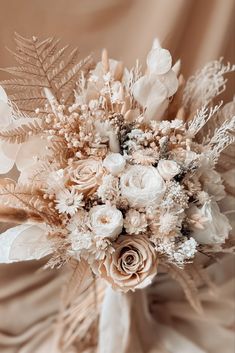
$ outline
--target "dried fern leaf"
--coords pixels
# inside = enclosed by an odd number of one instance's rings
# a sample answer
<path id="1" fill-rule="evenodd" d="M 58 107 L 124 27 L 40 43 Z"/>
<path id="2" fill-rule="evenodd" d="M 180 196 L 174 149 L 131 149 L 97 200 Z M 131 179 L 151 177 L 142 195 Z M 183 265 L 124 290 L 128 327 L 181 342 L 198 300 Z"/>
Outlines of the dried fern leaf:
<path id="1" fill-rule="evenodd" d="M 0 83 L 9 91 L 9 98 L 14 102 L 25 112 L 32 114 L 36 108 L 43 108 L 45 104 L 43 88 L 49 88 L 59 103 L 72 103 L 73 97 L 73 91 L 82 72 L 86 74 L 91 67 L 92 63 L 91 57 L 88 57 L 84 60 L 79 62 L 78 57 L 78 50 L 76 49 L 69 52 L 68 46 L 59 49 L 59 40 L 51 38 L 41 41 L 35 37 L 28 39 L 16 33 L 15 36 L 16 48 L 15 52 L 10 51 L 21 66 L 10 67 L 3 70 L 19 78 L 5 80 Z M 20 93 L 16 98 L 15 94 L 16 90 Z M 34 92 L 32 96 L 32 88 Z"/>
<path id="2" fill-rule="evenodd" d="M 173 264 L 169 263 L 162 266 L 166 267 L 167 271 L 172 278 L 177 281 L 182 288 L 184 292 L 186 297 L 190 304 L 194 309 L 197 313 L 202 314 L 203 311 L 201 303 L 198 294 L 198 290 L 196 285 L 188 272 L 186 267 L 182 269 Z"/>
<path id="3" fill-rule="evenodd" d="M 43 131 L 43 123 L 37 120 L 33 120 L 35 121 L 29 121 L 26 125 L 25 123 L 18 127 L 13 129 L 5 130 L 0 131 L 0 140 L 3 140 L 10 143 L 15 143 L 19 144 L 24 142 L 28 140 L 30 136 L 37 135 L 41 132 Z"/>
<path id="4" fill-rule="evenodd" d="M 11 181 L 0 184 L 0 205 L 5 206 L 22 209 L 25 209 L 26 211 L 30 211 L 36 214 L 49 224 L 57 224 L 58 220 L 57 216 L 49 206 L 47 201 L 43 199 L 42 193 L 38 190 L 33 187 L 35 186 L 16 184 Z"/>

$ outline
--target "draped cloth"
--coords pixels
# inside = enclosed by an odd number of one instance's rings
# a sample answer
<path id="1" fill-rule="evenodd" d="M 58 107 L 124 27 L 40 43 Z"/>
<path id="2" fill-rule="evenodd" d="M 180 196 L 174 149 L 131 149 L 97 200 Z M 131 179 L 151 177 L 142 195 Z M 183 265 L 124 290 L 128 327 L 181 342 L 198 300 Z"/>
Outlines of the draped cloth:
<path id="1" fill-rule="evenodd" d="M 137 56 L 143 64 L 154 37 L 158 37 L 165 47 L 169 49 L 175 59 L 182 58 L 183 74 L 187 77 L 207 62 L 223 55 L 227 61 L 235 62 L 235 54 L 232 36 L 234 29 L 234 16 L 235 4 L 234 0 L 144 0 L 91 0 L 51 1 L 43 0 L 39 2 L 6 0 L 1 1 L 1 15 L 0 27 L 1 31 L 0 46 L 0 67 L 12 65 L 10 56 L 4 48 L 13 46 L 11 40 L 14 30 L 26 36 L 37 35 L 44 38 L 53 35 L 62 39 L 64 44 L 70 43 L 75 46 L 79 46 L 82 56 L 94 51 L 95 56 L 102 47 L 107 47 L 111 57 L 122 60 L 129 66 L 133 65 Z M 204 311 L 201 316 L 192 310 L 178 286 L 168 278 L 160 280 L 145 292 L 138 292 L 124 296 L 107 289 L 101 314 L 100 329 L 99 353 L 231 353 L 235 345 L 234 332 L 234 305 L 235 285 L 233 280 L 234 274 L 234 259 L 228 254 L 221 262 L 210 267 L 209 271 L 217 286 L 214 293 L 202 287 L 200 293 Z M 0 353 L 62 353 L 53 343 L 55 323 L 59 308 L 61 288 L 66 278 L 68 270 L 40 270 L 44 261 L 32 261 L 23 263 L 0 265 Z M 232 79 L 224 97 L 230 99 L 233 94 L 232 88 L 234 83 Z M 69 353 L 81 353 L 77 348 L 73 347 Z M 115 303 L 113 310 L 109 310 L 111 303 Z"/>

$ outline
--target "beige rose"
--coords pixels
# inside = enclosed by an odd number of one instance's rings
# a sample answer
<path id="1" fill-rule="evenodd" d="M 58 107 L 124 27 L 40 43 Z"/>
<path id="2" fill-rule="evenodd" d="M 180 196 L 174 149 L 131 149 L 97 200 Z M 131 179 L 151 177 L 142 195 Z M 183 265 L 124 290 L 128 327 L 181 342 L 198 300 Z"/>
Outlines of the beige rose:
<path id="1" fill-rule="evenodd" d="M 105 259 L 99 267 L 98 271 L 101 276 L 102 277 L 111 284 L 114 289 L 118 289 L 125 292 L 145 287 L 150 284 L 157 271 L 157 265 L 158 263 L 156 253 L 154 249 L 151 245 L 148 238 L 142 235 L 140 236 L 130 236 L 122 235 L 118 239 L 115 245 L 114 243 L 115 251 Z"/>
<path id="2" fill-rule="evenodd" d="M 100 184 L 102 179 L 103 173 L 102 161 L 100 159 L 94 158 L 88 158 L 90 159 L 81 160 L 73 163 L 71 167 L 68 168 L 67 173 L 69 177 L 69 178 L 75 185 L 77 190 L 85 194 L 90 193 L 96 190 Z"/>

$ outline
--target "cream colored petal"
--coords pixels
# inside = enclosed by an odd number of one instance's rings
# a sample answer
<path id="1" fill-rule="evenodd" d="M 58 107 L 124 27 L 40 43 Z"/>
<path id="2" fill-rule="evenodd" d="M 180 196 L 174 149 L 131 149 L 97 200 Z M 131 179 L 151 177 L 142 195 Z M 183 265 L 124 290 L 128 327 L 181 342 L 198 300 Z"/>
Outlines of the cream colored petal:
<path id="1" fill-rule="evenodd" d="M 163 75 L 159 75 L 158 78 L 165 87 L 167 90 L 167 96 L 170 97 L 175 94 L 178 88 L 178 80 L 176 74 L 173 70 L 170 70 L 170 71 Z"/>
<path id="2" fill-rule="evenodd" d="M 0 144 L 0 174 L 5 174 L 11 170 L 14 164 L 14 159 L 7 157 L 2 148 L 2 141 Z"/>
<path id="3" fill-rule="evenodd" d="M 158 80 L 158 76 L 151 75 L 153 76 L 144 76 L 142 77 L 134 84 L 133 89 L 133 94 L 136 100 L 144 107 L 148 106 L 152 101 L 161 99 L 162 101 L 167 97 L 168 91 L 167 93 L 167 88 Z"/>
<path id="4" fill-rule="evenodd" d="M 35 157 L 40 156 L 46 155 L 47 153 L 45 140 L 42 140 L 39 136 L 35 136 L 30 138 L 27 142 L 21 144 L 21 145 L 16 157 L 16 165 L 17 167 L 20 171 L 28 167 L 34 163 L 35 161 Z"/>
<path id="5" fill-rule="evenodd" d="M 47 238 L 46 235 L 45 229 L 36 225 L 28 225 L 28 227 L 24 230 L 13 240 L 12 245 L 10 249 L 9 256 L 9 261 L 21 261 L 39 259 L 48 255 L 53 251 L 51 244 Z"/>
<path id="6" fill-rule="evenodd" d="M 8 229 L 7 231 L 0 235 L 0 263 L 9 263 L 34 259 L 38 259 L 47 255 L 51 253 L 52 249 L 50 244 L 45 235 L 45 230 L 35 225 L 24 224 L 13 228 Z"/>
<path id="7" fill-rule="evenodd" d="M 0 98 L 0 128 L 3 129 L 4 129 L 9 125 L 11 116 L 11 109 L 9 105 Z"/>
<path id="8" fill-rule="evenodd" d="M 168 99 L 163 99 L 163 100 L 161 98 L 153 100 L 150 104 L 148 104 L 146 111 L 144 115 L 145 121 L 156 120 L 161 120 L 167 108 L 169 103 Z"/>
<path id="9" fill-rule="evenodd" d="M 133 86 L 133 93 L 134 97 L 137 101 L 139 103 L 144 107 L 146 106 L 147 101 L 149 93 L 151 89 L 152 84 L 149 82 L 149 78 L 147 76 L 143 76 L 138 80 L 137 80 Z"/>
<path id="10" fill-rule="evenodd" d="M 0 100 L 1 100 L 6 103 L 8 102 L 8 98 L 6 93 L 2 86 L 0 86 Z"/>
<path id="11" fill-rule="evenodd" d="M 160 48 L 155 48 L 150 51 L 147 57 L 147 65 L 150 72 L 158 75 L 167 73 L 171 68 L 172 64 L 172 58 L 170 53 L 168 50 Z"/>
<path id="12" fill-rule="evenodd" d="M 178 60 L 177 61 L 172 68 L 172 69 L 178 77 L 179 74 L 181 69 L 181 60 L 180 59 Z"/>
<path id="13" fill-rule="evenodd" d="M 17 154 L 20 148 L 20 145 L 18 144 L 11 144 L 7 142 L 2 142 L 1 148 L 3 152 L 6 157 L 15 161 Z"/>

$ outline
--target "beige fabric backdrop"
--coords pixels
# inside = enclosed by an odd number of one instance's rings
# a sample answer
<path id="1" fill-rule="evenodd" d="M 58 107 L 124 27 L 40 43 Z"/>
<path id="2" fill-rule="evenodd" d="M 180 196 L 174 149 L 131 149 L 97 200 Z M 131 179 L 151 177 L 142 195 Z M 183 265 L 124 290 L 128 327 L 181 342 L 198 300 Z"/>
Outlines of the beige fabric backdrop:
<path id="1" fill-rule="evenodd" d="M 49 0 L 0 0 L 0 67 L 13 64 L 10 54 L 5 50 L 5 46 L 15 48 L 12 38 L 14 30 L 25 36 L 35 35 L 44 37 L 51 36 L 61 37 L 63 44 L 70 43 L 75 46 L 79 46 L 81 51 L 81 57 L 93 51 L 97 56 L 101 47 L 108 48 L 110 55 L 124 61 L 128 66 L 132 65 L 137 57 L 143 62 L 152 42 L 153 38 L 157 36 L 165 46 L 171 50 L 174 59 L 182 58 L 183 72 L 186 77 L 207 62 L 223 55 L 227 61 L 235 62 L 234 39 L 233 41 L 235 4 L 234 0 Z M 0 265 L 0 351 L 4 353 L 45 353 L 49 351 L 40 345 L 46 337 L 51 325 L 51 321 L 57 309 L 60 288 L 63 277 L 62 273 L 54 271 L 38 272 L 41 263 L 35 262 L 22 264 Z M 231 80 L 227 94 L 227 98 L 231 98 L 233 94 L 232 86 L 235 82 Z M 5 77 L 5 73 L 0 73 L 0 79 Z"/>

